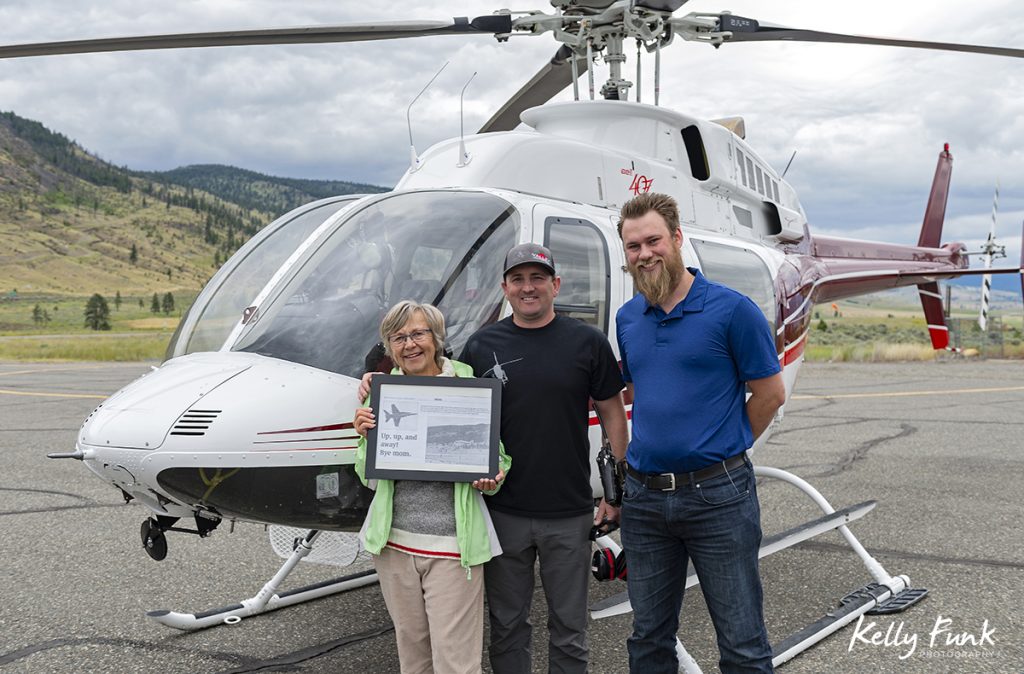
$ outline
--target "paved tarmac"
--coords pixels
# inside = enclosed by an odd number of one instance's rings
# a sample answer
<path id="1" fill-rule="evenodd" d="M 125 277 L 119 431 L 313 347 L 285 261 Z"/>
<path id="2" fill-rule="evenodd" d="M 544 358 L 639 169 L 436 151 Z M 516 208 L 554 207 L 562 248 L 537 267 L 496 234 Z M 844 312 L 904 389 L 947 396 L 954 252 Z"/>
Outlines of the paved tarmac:
<path id="1" fill-rule="evenodd" d="M 170 533 L 168 559 L 154 563 L 142 551 L 137 531 L 146 514 L 141 506 L 123 504 L 119 494 L 72 460 L 48 461 L 46 452 L 70 451 L 82 419 L 105 397 L 149 368 L 140 364 L 0 364 L 0 630 L 0 671 L 7 672 L 398 672 L 392 627 L 376 585 L 192 634 L 150 623 L 143 612 L 159 608 L 192 611 L 229 604 L 252 595 L 279 567 L 262 526 L 240 523 L 232 533 L 225 524 L 208 539 Z M 852 672 L 1024 672 L 1024 538 L 1020 521 L 1024 494 L 1024 362 L 958 362 L 914 364 L 805 364 L 781 427 L 754 462 L 789 470 L 813 483 L 837 508 L 875 498 L 878 508 L 850 528 L 891 574 L 908 574 L 914 585 L 930 589 L 929 597 L 903 614 L 871 617 L 858 630 L 851 625 L 784 666 L 785 673 Z M 871 581 L 869 573 L 834 531 L 762 561 L 768 629 L 775 643 L 833 608 L 839 598 Z M 820 515 L 816 507 L 792 486 L 768 480 L 759 483 L 766 536 Z M 629 615 L 592 622 L 591 672 L 625 672 Z M 681 639 L 706 672 L 717 671 L 714 639 L 700 593 L 689 592 L 683 609 Z M 535 602 L 535 671 L 546 671 L 544 602 L 539 590 Z M 303 563 L 288 583 L 289 587 L 337 576 L 339 569 Z M 591 584 L 595 601 L 625 589 L 620 583 Z"/>

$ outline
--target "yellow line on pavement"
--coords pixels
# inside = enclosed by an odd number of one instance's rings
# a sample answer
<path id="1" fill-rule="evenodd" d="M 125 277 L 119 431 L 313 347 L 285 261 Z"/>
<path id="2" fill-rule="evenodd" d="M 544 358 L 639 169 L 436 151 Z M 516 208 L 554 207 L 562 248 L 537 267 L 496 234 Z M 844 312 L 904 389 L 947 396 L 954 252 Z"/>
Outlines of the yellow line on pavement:
<path id="1" fill-rule="evenodd" d="M 848 398 L 870 398 L 945 395 L 965 393 L 978 393 L 1024 391 L 1024 386 L 1016 386 L 1012 387 L 1002 387 L 980 388 L 937 390 L 877 393 L 825 394 L 821 395 L 809 394 L 793 395 L 790 399 L 802 400 Z"/>
<path id="2" fill-rule="evenodd" d="M 94 394 L 55 393 L 47 392 L 21 391 L 8 390 L 0 389 L 0 394 L 19 396 L 50 397 L 65 398 L 107 399 L 108 395 Z"/>
<path id="3" fill-rule="evenodd" d="M 91 369 L 97 369 L 107 367 L 107 363 L 100 365 L 91 365 L 67 367 L 48 368 L 27 370 L 20 370 L 4 372 L 0 372 L 0 376 L 7 376 L 25 374 L 46 373 L 64 371 L 75 371 Z"/>

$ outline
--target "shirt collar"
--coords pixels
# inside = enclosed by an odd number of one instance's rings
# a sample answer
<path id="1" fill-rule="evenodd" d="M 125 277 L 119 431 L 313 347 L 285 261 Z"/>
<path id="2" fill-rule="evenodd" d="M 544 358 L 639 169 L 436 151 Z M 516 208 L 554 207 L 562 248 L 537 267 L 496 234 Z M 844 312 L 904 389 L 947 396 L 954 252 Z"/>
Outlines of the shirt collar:
<path id="1" fill-rule="evenodd" d="M 688 271 L 694 276 L 694 280 L 686 296 L 669 314 L 665 314 L 659 306 L 650 304 L 646 297 L 641 296 L 644 307 L 643 313 L 647 313 L 653 310 L 658 314 L 663 314 L 667 316 L 674 316 L 689 312 L 698 312 L 703 311 L 708 287 L 708 282 L 698 269 L 687 267 Z"/>

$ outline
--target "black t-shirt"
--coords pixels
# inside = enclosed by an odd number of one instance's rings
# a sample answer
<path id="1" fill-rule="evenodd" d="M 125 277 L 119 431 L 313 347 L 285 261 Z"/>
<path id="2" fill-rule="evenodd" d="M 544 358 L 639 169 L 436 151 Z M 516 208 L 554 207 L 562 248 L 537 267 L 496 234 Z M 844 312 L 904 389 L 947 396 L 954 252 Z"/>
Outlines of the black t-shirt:
<path id="1" fill-rule="evenodd" d="M 510 317 L 481 329 L 470 337 L 459 360 L 472 366 L 477 377 L 493 377 L 502 381 L 501 438 L 513 462 L 509 475 L 499 492 L 488 498 L 488 507 L 510 514 L 542 518 L 561 518 L 593 512 L 593 493 L 590 485 L 589 420 L 589 399 L 604 400 L 617 394 L 624 386 L 619 367 L 606 337 L 598 330 L 573 318 L 557 316 L 552 322 L 541 328 L 527 329 L 516 326 Z"/>

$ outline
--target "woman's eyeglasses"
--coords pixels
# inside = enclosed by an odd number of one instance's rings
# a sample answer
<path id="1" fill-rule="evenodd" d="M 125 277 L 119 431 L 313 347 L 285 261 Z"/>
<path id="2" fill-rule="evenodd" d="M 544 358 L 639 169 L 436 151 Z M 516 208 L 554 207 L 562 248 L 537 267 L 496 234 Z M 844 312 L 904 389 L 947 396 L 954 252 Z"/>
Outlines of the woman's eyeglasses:
<path id="1" fill-rule="evenodd" d="M 420 344 L 424 343 L 431 334 L 432 331 L 428 329 L 416 330 L 407 334 L 396 334 L 389 337 L 388 340 L 392 347 L 402 347 L 408 339 L 415 343 Z"/>

